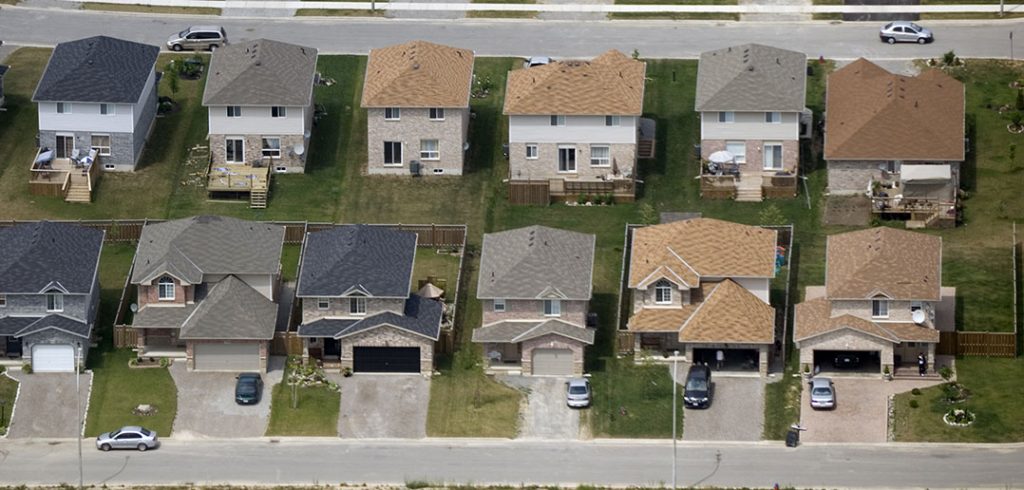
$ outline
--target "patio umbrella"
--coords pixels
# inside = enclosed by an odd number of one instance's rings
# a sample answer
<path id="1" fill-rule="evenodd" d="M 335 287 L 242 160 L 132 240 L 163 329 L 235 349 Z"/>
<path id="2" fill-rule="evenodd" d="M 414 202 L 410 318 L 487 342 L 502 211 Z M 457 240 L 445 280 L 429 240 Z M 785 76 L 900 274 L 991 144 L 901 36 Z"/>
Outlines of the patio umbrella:
<path id="1" fill-rule="evenodd" d="M 418 292 L 419 296 L 431 299 L 435 299 L 440 297 L 444 294 L 444 290 L 436 286 L 431 283 L 426 283 Z"/>
<path id="2" fill-rule="evenodd" d="M 722 151 L 717 151 L 708 156 L 709 161 L 716 164 L 733 163 L 736 157 L 729 151 L 721 150 Z"/>

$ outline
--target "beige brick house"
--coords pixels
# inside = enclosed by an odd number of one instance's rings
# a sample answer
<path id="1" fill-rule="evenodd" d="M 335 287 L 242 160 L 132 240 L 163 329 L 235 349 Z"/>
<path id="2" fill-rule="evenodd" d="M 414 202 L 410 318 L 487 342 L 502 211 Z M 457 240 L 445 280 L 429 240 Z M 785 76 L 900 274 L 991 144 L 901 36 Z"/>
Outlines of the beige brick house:
<path id="1" fill-rule="evenodd" d="M 367 170 L 369 174 L 412 175 L 462 175 L 468 138 L 470 92 L 472 85 L 474 55 L 473 51 L 420 41 L 370 50 L 360 106 L 367 110 Z"/>
<path id="2" fill-rule="evenodd" d="M 728 370 L 754 370 L 767 375 L 771 347 L 775 340 L 775 311 L 769 300 L 770 281 L 776 274 L 777 231 L 707 218 L 695 218 L 634 229 L 631 234 L 628 278 L 631 312 L 626 328 L 634 335 L 635 351 L 650 353 L 653 359 L 668 358 L 675 350 L 692 362 L 714 362 L 717 351 L 722 349 Z"/>
<path id="3" fill-rule="evenodd" d="M 803 366 L 827 371 L 835 368 L 836 356 L 854 356 L 864 371 L 879 373 L 886 368 L 892 370 L 903 365 L 916 366 L 917 355 L 924 353 L 932 367 L 940 329 L 952 329 L 955 306 L 955 289 L 941 287 L 942 237 L 882 227 L 828 236 L 825 287 L 809 287 L 804 302 L 795 306 L 794 339 L 800 351 L 800 361 Z"/>
<path id="4" fill-rule="evenodd" d="M 595 236 L 540 226 L 529 227 L 484 235 L 477 295 L 483 307 L 483 324 L 473 331 L 472 342 L 482 344 L 488 371 L 557 376 L 579 375 L 583 374 L 585 346 L 594 344 L 595 328 L 587 328 L 586 321 L 591 296 Z"/>

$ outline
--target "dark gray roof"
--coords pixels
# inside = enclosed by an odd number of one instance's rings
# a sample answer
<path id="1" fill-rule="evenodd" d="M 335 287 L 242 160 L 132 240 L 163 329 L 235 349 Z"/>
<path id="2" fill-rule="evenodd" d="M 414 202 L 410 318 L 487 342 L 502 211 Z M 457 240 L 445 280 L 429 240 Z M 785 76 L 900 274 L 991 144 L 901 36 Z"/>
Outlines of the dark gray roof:
<path id="1" fill-rule="evenodd" d="M 555 334 L 590 345 L 594 344 L 595 329 L 582 327 L 557 319 L 550 319 L 543 321 L 504 321 L 481 327 L 474 330 L 472 336 L 472 341 L 476 343 L 492 342 L 497 343 L 517 343 L 551 334 Z"/>
<path id="2" fill-rule="evenodd" d="M 702 53 L 699 62 L 695 106 L 697 111 L 775 111 L 798 112 L 805 108 L 806 54 L 758 44 L 746 44 Z"/>
<path id="3" fill-rule="evenodd" d="M 69 294 L 87 294 L 91 291 L 96 274 L 105 233 L 96 229 L 63 223 L 45 222 L 23 224 L 0 229 L 0 293 L 40 293 L 45 288 L 51 287 L 62 288 Z"/>
<path id="4" fill-rule="evenodd" d="M 90 325 L 81 321 L 61 315 L 51 314 L 38 319 L 34 322 L 26 326 L 13 335 L 16 337 L 23 337 L 27 335 L 50 329 L 56 329 L 78 337 L 86 339 L 90 338 Z"/>
<path id="5" fill-rule="evenodd" d="M 159 51 L 159 47 L 103 36 L 96 36 L 75 41 L 59 43 L 54 50 L 33 96 L 32 101 L 130 103 L 138 102 L 156 62 Z"/>
<path id="6" fill-rule="evenodd" d="M 334 319 L 324 318 L 308 323 L 300 325 L 298 329 L 298 336 L 303 337 L 333 337 L 360 320 L 350 319 Z"/>
<path id="7" fill-rule="evenodd" d="M 363 225 L 346 225 L 322 231 L 314 232 L 307 235 L 297 287 L 296 297 L 338 297 L 356 288 L 374 297 L 405 297 L 409 295 L 415 254 L 417 234 L 388 228 Z"/>
<path id="8" fill-rule="evenodd" d="M 424 298 L 417 295 L 411 295 L 405 303 L 403 313 L 383 312 L 359 320 L 323 319 L 299 326 L 299 336 L 313 337 L 328 336 L 338 339 L 386 325 L 390 325 L 435 340 L 439 339 L 440 325 L 443 308 L 441 301 Z"/>
<path id="9" fill-rule="evenodd" d="M 166 306 L 158 304 L 154 305 L 147 305 L 143 307 L 134 315 L 132 323 L 132 328 L 180 328 L 184 322 L 192 313 L 196 308 L 197 304 L 193 303 L 180 306 Z"/>
<path id="10" fill-rule="evenodd" d="M 592 279 L 595 239 L 593 235 L 539 226 L 529 227 L 484 235 L 477 293 L 477 298 L 532 299 L 543 297 L 559 297 L 572 300 L 590 300 L 592 291 Z"/>
<path id="11" fill-rule="evenodd" d="M 0 336 L 12 336 L 34 322 L 40 319 L 40 317 L 5 316 L 0 318 Z"/>
<path id="12" fill-rule="evenodd" d="M 132 284 L 146 283 L 165 273 L 192 284 L 201 283 L 205 274 L 277 274 L 280 269 L 280 259 L 284 236 L 284 228 L 280 226 L 217 216 L 197 216 L 184 219 L 145 225 L 140 238 L 131 279 Z"/>
<path id="13" fill-rule="evenodd" d="M 258 39 L 230 45 L 218 49 L 212 56 L 202 105 L 261 105 L 304 106 L 310 104 L 317 60 L 317 49 L 265 39 Z"/>
<path id="14" fill-rule="evenodd" d="M 7 65 L 0 65 L 0 78 L 2 78 L 9 69 L 9 66 Z"/>
<path id="15" fill-rule="evenodd" d="M 211 287 L 205 298 L 199 303 L 195 311 L 181 327 L 180 339 L 271 339 L 274 335 L 278 305 L 233 275 L 229 275 Z"/>

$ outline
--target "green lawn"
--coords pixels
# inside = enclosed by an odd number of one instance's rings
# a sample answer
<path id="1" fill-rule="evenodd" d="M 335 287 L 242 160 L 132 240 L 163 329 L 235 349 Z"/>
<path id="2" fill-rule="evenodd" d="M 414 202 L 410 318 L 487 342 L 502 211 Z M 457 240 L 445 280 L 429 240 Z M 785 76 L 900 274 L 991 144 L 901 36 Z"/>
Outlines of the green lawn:
<path id="1" fill-rule="evenodd" d="M 658 19 L 681 20 L 739 20 L 739 14 L 729 13 L 683 13 L 663 12 L 647 13 L 625 12 L 617 12 L 608 14 L 609 19 Z M 737 5 L 737 0 L 615 0 L 615 5 Z"/>
<path id="2" fill-rule="evenodd" d="M 293 387 L 282 381 L 273 387 L 271 413 L 266 436 L 327 436 L 336 437 L 340 407 L 340 393 L 326 386 L 299 387 L 294 390 L 295 396 L 293 400 Z M 288 379 L 289 367 L 284 374 L 284 379 Z"/>
<path id="3" fill-rule="evenodd" d="M 434 284 L 450 292 L 446 295 L 450 300 L 454 300 L 454 292 L 458 278 L 460 261 L 460 257 L 449 253 L 445 248 L 441 254 L 439 249 L 427 247 L 417 247 L 413 275 L 413 281 L 411 286 L 414 291 L 419 290 L 419 281 L 432 277 L 442 280 L 447 285 Z"/>
<path id="4" fill-rule="evenodd" d="M 468 18 L 535 18 L 539 12 L 533 11 L 497 11 L 486 10 L 482 11 L 467 11 L 465 16 Z M 491 3 L 514 4 L 536 4 L 537 0 L 472 0 L 472 3 Z"/>
<path id="5" fill-rule="evenodd" d="M 456 356 L 469 357 L 454 366 L 442 366 L 440 376 L 432 378 L 427 423 L 427 435 L 431 437 L 492 437 L 513 438 L 517 433 L 518 417 L 522 393 L 483 375 L 480 369 L 471 365 L 477 358 L 476 349 L 465 345 L 466 350 Z"/>
<path id="6" fill-rule="evenodd" d="M 0 371 L 0 398 L 3 402 L 3 413 L 0 417 L 0 436 L 5 435 L 10 422 L 11 414 L 18 389 L 18 382 L 4 373 Z"/>
<path id="7" fill-rule="evenodd" d="M 297 280 L 298 268 L 301 251 L 301 245 L 293 244 L 285 244 L 282 249 L 281 263 L 282 269 L 282 281 L 289 282 Z"/>
<path id="8" fill-rule="evenodd" d="M 670 437 L 672 432 L 672 380 L 670 376 L 671 365 L 657 364 L 644 366 L 633 364 L 629 358 L 622 360 L 610 360 L 603 371 L 595 372 L 592 378 L 594 401 L 589 418 L 594 437 Z M 677 389 L 677 436 L 682 437 L 684 411 L 682 398 L 683 390 L 681 385 Z"/>
<path id="9" fill-rule="evenodd" d="M 115 4 L 86 2 L 81 5 L 82 10 L 94 10 L 124 12 L 171 14 L 204 15 L 210 15 L 217 16 L 221 14 L 221 9 L 209 7 L 182 7 L 160 6 Z"/>
<path id="10" fill-rule="evenodd" d="M 317 9 L 298 9 L 294 16 L 353 16 L 376 17 L 382 17 L 386 14 L 385 10 L 379 8 L 377 9 L 357 10 Z M 386 3 L 387 0 L 378 0 L 377 4 Z M 302 0 L 306 2 L 311 0 Z"/>

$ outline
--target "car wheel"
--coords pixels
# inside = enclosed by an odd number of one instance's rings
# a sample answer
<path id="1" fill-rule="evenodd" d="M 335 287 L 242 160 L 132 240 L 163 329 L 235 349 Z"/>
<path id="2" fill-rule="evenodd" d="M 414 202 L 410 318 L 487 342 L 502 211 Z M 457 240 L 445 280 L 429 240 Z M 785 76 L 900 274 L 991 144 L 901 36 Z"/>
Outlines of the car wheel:
<path id="1" fill-rule="evenodd" d="M 920 38 L 918 38 L 917 43 L 923 45 L 927 43 L 927 39 L 922 37 Z"/>
<path id="2" fill-rule="evenodd" d="M 143 443 L 140 443 L 137 448 L 139 452 L 144 452 L 148 449 L 149 449 L 147 445 Z"/>
<path id="3" fill-rule="evenodd" d="M 183 48 L 182 47 L 180 44 L 176 44 L 172 46 L 172 50 L 178 52 L 182 51 Z"/>
<path id="4" fill-rule="evenodd" d="M 895 44 L 896 41 L 894 37 L 888 37 L 886 40 L 887 43 L 891 45 Z"/>
<path id="5" fill-rule="evenodd" d="M 111 450 L 111 448 L 110 444 L 105 444 L 107 443 L 103 444 L 100 447 L 101 450 L 106 452 Z"/>
<path id="6" fill-rule="evenodd" d="M 217 49 L 217 45 L 213 44 L 209 46 L 209 50 L 211 53 L 215 51 Z"/>

